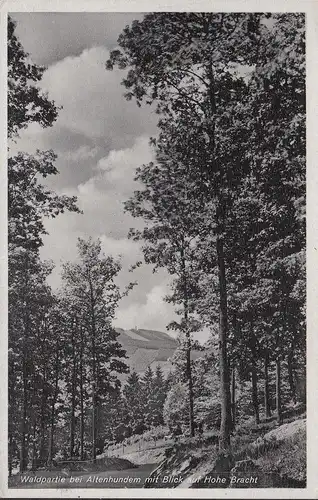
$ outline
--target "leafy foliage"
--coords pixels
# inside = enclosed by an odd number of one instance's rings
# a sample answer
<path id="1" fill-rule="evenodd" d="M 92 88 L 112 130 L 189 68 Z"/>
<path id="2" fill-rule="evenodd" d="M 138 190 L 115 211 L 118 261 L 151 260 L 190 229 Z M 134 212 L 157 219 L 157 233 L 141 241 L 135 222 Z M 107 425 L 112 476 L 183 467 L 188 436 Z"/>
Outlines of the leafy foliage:
<path id="1" fill-rule="evenodd" d="M 27 53 L 24 50 L 15 33 L 15 23 L 9 15 L 8 22 L 8 134 L 9 138 L 15 138 L 20 130 L 27 127 L 27 125 L 33 122 L 37 123 L 43 127 L 51 126 L 57 117 L 58 111 L 54 103 L 47 98 L 49 97 L 42 93 L 37 84 L 41 79 L 45 68 L 32 64 Z"/>
<path id="2" fill-rule="evenodd" d="M 123 81 L 127 99 L 135 99 L 138 105 L 154 103 L 159 117 L 160 138 L 152 140 L 157 160 L 138 169 L 136 179 L 144 185 L 125 206 L 131 214 L 144 220 L 144 230 L 131 230 L 130 236 L 145 243 L 143 248 L 145 262 L 166 268 L 173 277 L 171 295 L 166 299 L 175 304 L 182 320 L 171 325 L 185 334 L 190 348 L 189 333 L 204 324 L 214 330 L 219 315 L 219 361 L 221 416 L 220 447 L 228 447 L 234 403 L 230 404 L 230 369 L 233 376 L 232 395 L 234 399 L 235 373 L 245 382 L 251 377 L 251 395 L 257 420 L 259 404 L 257 386 L 259 364 L 275 361 L 277 384 L 277 414 L 280 422 L 281 363 L 288 358 L 288 379 L 294 393 L 292 360 L 305 348 L 304 325 L 304 254 L 305 146 L 304 67 L 305 63 L 304 18 L 303 14 L 221 13 L 152 13 L 126 27 L 118 39 L 119 47 L 111 53 L 107 68 L 117 67 L 129 70 Z M 191 381 L 190 363 L 182 368 Z M 268 387 L 268 372 L 264 383 Z"/>

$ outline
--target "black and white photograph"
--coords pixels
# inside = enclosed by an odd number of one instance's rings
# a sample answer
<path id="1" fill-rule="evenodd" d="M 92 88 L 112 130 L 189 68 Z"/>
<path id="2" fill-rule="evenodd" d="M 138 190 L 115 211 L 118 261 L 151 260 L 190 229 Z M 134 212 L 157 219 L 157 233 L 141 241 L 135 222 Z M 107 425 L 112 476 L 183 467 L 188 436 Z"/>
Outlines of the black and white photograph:
<path id="1" fill-rule="evenodd" d="M 110 489 L 140 489 L 145 497 L 164 494 L 176 499 L 187 488 L 198 498 L 202 489 L 226 489 L 230 499 L 234 489 L 294 489 L 296 495 L 307 487 L 306 399 L 307 390 L 306 273 L 306 12 L 298 11 L 183 11 L 97 12 L 13 11 L 7 15 L 7 125 L 8 379 L 7 478 L 9 491 L 49 490 L 46 495 L 61 496 L 61 489 L 95 489 L 106 498 Z"/>

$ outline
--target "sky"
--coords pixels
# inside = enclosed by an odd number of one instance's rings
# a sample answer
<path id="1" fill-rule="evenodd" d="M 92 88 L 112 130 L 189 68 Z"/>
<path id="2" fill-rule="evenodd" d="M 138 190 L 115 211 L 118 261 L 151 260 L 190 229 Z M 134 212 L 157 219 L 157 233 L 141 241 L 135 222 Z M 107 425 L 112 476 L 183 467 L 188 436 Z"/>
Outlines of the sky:
<path id="1" fill-rule="evenodd" d="M 34 63 L 46 66 L 40 85 L 60 109 L 58 118 L 53 127 L 42 129 L 34 123 L 23 132 L 13 150 L 33 152 L 37 149 L 53 149 L 58 156 L 57 167 L 60 173 L 50 180 L 50 186 L 60 193 L 78 196 L 78 206 L 83 210 L 83 214 L 64 214 L 55 219 L 46 220 L 47 235 L 41 253 L 42 258 L 53 260 L 56 265 L 49 282 L 54 289 L 60 285 L 59 276 L 62 262 L 75 259 L 77 238 L 100 237 L 103 251 L 116 257 L 121 256 L 122 270 L 118 278 L 119 285 L 123 288 L 131 281 L 137 280 L 138 284 L 129 295 L 121 301 L 116 316 L 115 325 L 122 328 L 142 328 L 166 331 L 166 325 L 174 319 L 173 307 L 162 300 L 169 291 L 169 276 L 163 269 L 154 274 L 151 266 L 144 265 L 131 274 L 128 270 L 130 266 L 142 258 L 141 245 L 127 239 L 127 232 L 132 227 L 141 227 L 142 223 L 123 211 L 123 204 L 139 186 L 134 180 L 135 168 L 153 160 L 153 152 L 149 145 L 149 139 L 157 133 L 157 117 L 150 106 L 138 108 L 134 101 L 126 101 L 123 95 L 124 87 L 120 84 L 125 72 L 119 70 L 107 71 L 104 66 L 110 52 L 116 45 L 118 36 L 125 26 L 135 19 L 141 19 L 144 15 L 136 13 L 11 13 L 12 18 L 17 22 L 16 34 Z M 201 341 L 206 341 L 208 333 L 204 332 L 196 337 Z"/>

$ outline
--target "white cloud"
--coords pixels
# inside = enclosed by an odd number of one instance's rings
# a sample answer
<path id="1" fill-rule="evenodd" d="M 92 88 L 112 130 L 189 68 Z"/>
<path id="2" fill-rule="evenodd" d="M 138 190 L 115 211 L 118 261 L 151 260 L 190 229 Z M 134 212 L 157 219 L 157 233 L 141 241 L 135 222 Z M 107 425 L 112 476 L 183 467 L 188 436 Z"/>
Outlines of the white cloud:
<path id="1" fill-rule="evenodd" d="M 102 179 L 108 189 L 120 186 L 121 192 L 124 196 L 125 193 L 131 193 L 137 188 L 137 184 L 134 184 L 134 179 L 136 168 L 153 160 L 154 160 L 153 152 L 149 144 L 149 137 L 143 136 L 136 139 L 132 147 L 118 150 L 113 150 L 105 157 L 100 159 L 97 166 L 100 174 L 95 178 L 98 183 L 102 177 Z"/>
<path id="2" fill-rule="evenodd" d="M 144 163 L 148 163 L 154 159 L 152 150 L 149 145 L 149 137 L 145 136 L 141 136 L 136 139 L 132 147 L 117 150 L 113 150 L 105 157 L 100 159 L 98 163 L 98 169 L 107 173 L 107 179 L 113 182 L 121 181 L 128 176 L 128 178 L 132 180 L 136 168 L 140 166 Z"/>
<path id="3" fill-rule="evenodd" d="M 58 287 L 59 281 L 58 275 L 60 268 L 59 261 L 72 260 L 76 254 L 76 241 L 79 236 L 84 238 L 90 236 L 94 238 L 100 237 L 104 252 L 115 257 L 122 255 L 122 270 L 119 281 L 122 287 L 135 278 L 128 271 L 129 267 L 142 258 L 141 245 L 127 238 L 129 228 L 138 225 L 137 221 L 128 214 L 124 213 L 123 201 L 128 199 L 136 187 L 133 182 L 136 167 L 151 160 L 153 156 L 148 144 L 148 138 L 142 137 L 136 139 L 135 144 L 130 148 L 112 151 L 97 164 L 94 169 L 96 175 L 90 178 L 87 182 L 80 184 L 75 188 L 66 189 L 62 190 L 63 194 L 74 195 L 78 197 L 78 206 L 83 211 L 83 215 L 66 213 L 55 219 L 46 220 L 45 224 L 49 234 L 44 237 L 44 247 L 42 251 L 43 258 L 51 258 L 57 263 L 57 267 L 51 279 L 51 284 Z M 143 287 L 144 271 L 141 275 L 140 287 Z"/>
<path id="4" fill-rule="evenodd" d="M 78 148 L 73 150 L 71 150 L 64 153 L 63 152 L 63 157 L 64 161 L 70 161 L 75 162 L 86 159 L 90 159 L 95 158 L 98 153 L 99 149 L 98 147 L 90 147 L 86 145 L 83 145 Z"/>
<path id="5" fill-rule="evenodd" d="M 116 320 L 114 323 L 116 326 L 128 329 L 136 327 L 139 328 L 165 330 L 167 325 L 174 317 L 173 307 L 164 301 L 164 297 L 168 292 L 167 285 L 163 284 L 161 285 L 154 286 L 146 296 L 146 302 L 142 304 L 138 303 L 131 303 L 128 307 L 118 309 Z"/>
<path id="6" fill-rule="evenodd" d="M 141 249 L 139 244 L 133 241 L 126 238 L 119 239 L 115 239 L 105 235 L 100 236 L 103 252 L 107 255 L 111 255 L 116 258 L 121 256 L 123 264 L 128 264 L 138 260 L 142 257 Z"/>
<path id="7" fill-rule="evenodd" d="M 99 160 L 95 170 L 97 174 L 92 177 L 86 182 L 79 185 L 76 190 L 73 190 L 69 193 L 78 196 L 78 203 L 80 208 L 85 212 L 81 222 L 83 228 L 96 234 L 107 234 L 120 239 L 127 236 L 128 231 L 131 226 L 138 223 L 128 214 L 124 213 L 123 202 L 127 200 L 138 186 L 133 180 L 137 166 L 147 163 L 153 159 L 153 154 L 149 144 L 149 138 L 145 137 L 138 137 L 132 147 L 119 150 L 113 150 L 105 157 Z"/>
<path id="8" fill-rule="evenodd" d="M 49 233 L 44 239 L 45 244 L 41 251 L 43 258 L 53 258 L 57 266 L 50 279 L 51 285 L 55 287 L 60 286 L 60 262 L 67 260 L 74 260 L 76 253 L 76 242 L 78 237 L 100 237 L 105 255 L 121 256 L 122 270 L 118 277 L 117 282 L 122 290 L 126 287 L 129 282 L 137 280 L 138 284 L 128 296 L 121 301 L 116 324 L 125 328 L 132 328 L 137 323 L 139 327 L 163 330 L 173 318 L 173 308 L 163 301 L 163 296 L 168 292 L 167 285 L 169 278 L 165 272 L 161 271 L 153 275 L 151 266 L 144 265 L 133 273 L 127 272 L 131 265 L 142 259 L 141 244 L 127 239 L 128 228 L 138 226 L 138 221 L 123 212 L 123 201 L 129 198 L 136 186 L 133 181 L 136 167 L 153 160 L 148 137 L 138 137 L 132 147 L 112 151 L 98 162 L 92 170 L 96 173 L 88 181 L 80 184 L 75 188 L 62 191 L 66 194 L 78 196 L 79 207 L 84 211 L 83 215 L 66 213 L 55 219 L 46 221 L 46 226 Z"/>
<path id="9" fill-rule="evenodd" d="M 156 115 L 150 116 L 149 108 L 138 108 L 134 102 L 127 102 L 123 96 L 124 88 L 120 83 L 124 75 L 123 71 L 119 70 L 107 71 L 105 67 L 105 63 L 109 56 L 109 51 L 104 47 L 93 47 L 82 52 L 80 56 L 66 58 L 50 66 L 44 74 L 41 84 L 42 88 L 49 92 L 50 98 L 55 100 L 57 104 L 64 107 L 59 113 L 57 124 L 68 129 L 85 135 L 90 138 L 103 138 L 110 141 L 113 146 L 121 147 L 127 144 L 127 140 L 133 139 L 149 130 L 155 134 Z"/>
<path id="10" fill-rule="evenodd" d="M 38 149 L 52 149 L 59 155 L 56 164 L 60 174 L 52 182 L 54 186 L 71 186 L 75 188 L 79 182 L 84 182 L 92 176 L 98 160 L 102 156 L 101 166 L 105 162 L 113 165 L 113 173 L 109 177 L 109 181 L 117 175 L 117 168 L 121 163 L 121 153 L 126 159 L 126 174 L 129 169 L 127 152 L 134 146 L 136 154 L 139 140 L 141 149 L 145 146 L 148 139 L 137 139 L 142 136 L 156 135 L 157 115 L 150 113 L 150 106 L 138 108 L 133 101 L 127 102 L 123 96 L 124 88 L 120 83 L 125 73 L 119 70 L 107 71 L 104 66 L 110 52 L 104 47 L 96 47 L 84 50 L 79 56 L 68 57 L 52 65 L 45 71 L 40 85 L 57 106 L 61 106 L 57 120 L 52 127 L 44 129 L 32 122 L 26 129 L 22 130 L 16 144 L 11 144 L 11 155 L 20 150 L 31 153 Z M 108 158 L 109 150 L 113 151 Z"/>

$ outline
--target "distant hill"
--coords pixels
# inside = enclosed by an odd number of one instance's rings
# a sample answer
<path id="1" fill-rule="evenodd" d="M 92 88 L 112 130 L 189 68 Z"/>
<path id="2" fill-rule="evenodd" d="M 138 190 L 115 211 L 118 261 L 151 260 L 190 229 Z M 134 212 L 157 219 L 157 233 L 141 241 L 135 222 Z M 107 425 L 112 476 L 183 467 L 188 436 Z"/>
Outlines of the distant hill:
<path id="1" fill-rule="evenodd" d="M 168 360 L 173 354 L 178 346 L 178 342 L 173 338 L 167 334 L 159 331 L 140 329 L 135 329 L 127 330 L 116 328 L 116 331 L 120 334 L 118 340 L 126 351 L 128 358 L 126 362 L 129 366 L 131 371 L 134 370 L 138 373 L 143 373 L 149 365 L 154 371 L 156 366 L 160 365 L 165 375 L 171 371 L 172 365 Z M 195 359 L 203 355 L 201 351 L 194 351 L 191 356 Z M 127 376 L 121 376 L 120 379 L 125 379 Z"/>

